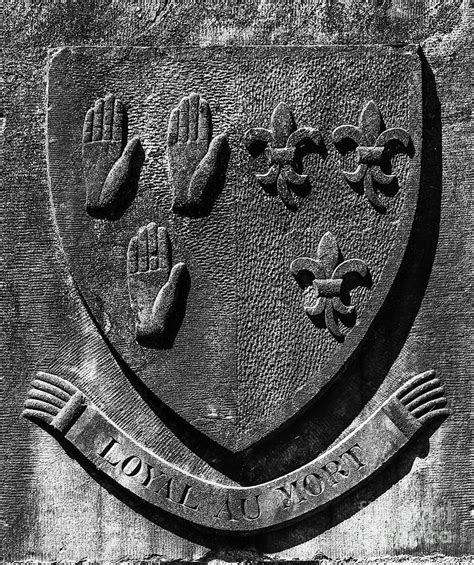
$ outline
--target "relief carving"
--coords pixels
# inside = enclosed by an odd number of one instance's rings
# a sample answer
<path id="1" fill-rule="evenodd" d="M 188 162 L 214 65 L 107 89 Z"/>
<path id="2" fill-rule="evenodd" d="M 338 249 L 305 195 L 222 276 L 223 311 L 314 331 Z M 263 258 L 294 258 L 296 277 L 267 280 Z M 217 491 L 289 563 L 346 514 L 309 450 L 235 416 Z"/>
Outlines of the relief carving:
<path id="1" fill-rule="evenodd" d="M 93 107 L 87 111 L 83 128 L 82 149 L 83 174 L 86 190 L 86 210 L 89 215 L 95 218 L 115 220 L 121 217 L 136 195 L 140 171 L 144 161 L 144 154 L 139 138 L 135 137 L 127 142 L 127 124 L 125 107 L 120 100 L 109 94 L 103 99 L 98 99 Z"/>
<path id="2" fill-rule="evenodd" d="M 172 110 L 169 120 L 167 141 L 168 147 L 169 169 L 169 178 L 173 193 L 172 208 L 175 213 L 187 216 L 203 216 L 209 214 L 214 201 L 222 189 L 225 179 L 225 174 L 229 157 L 229 148 L 226 135 L 222 134 L 212 137 L 212 119 L 210 107 L 207 101 L 194 92 L 181 100 L 178 106 Z"/>
<path id="3" fill-rule="evenodd" d="M 171 268 L 171 245 L 166 227 L 157 227 L 156 223 L 152 222 L 145 226 L 140 228 L 137 235 L 131 238 L 128 249 L 127 260 L 128 283 L 131 306 L 136 315 L 136 339 L 142 346 L 150 348 L 164 348 L 171 347 L 181 324 L 187 297 L 188 275 L 186 264 L 179 262 Z"/>
<path id="4" fill-rule="evenodd" d="M 267 482 L 250 486 L 229 485 L 208 481 L 179 468 L 135 441 L 116 425 L 71 383 L 57 376 L 41 372 L 33 382 L 26 401 L 23 416 L 41 426 L 66 446 L 73 447 L 90 469 L 104 477 L 108 488 L 125 487 L 129 495 L 141 502 L 144 508 L 161 509 L 201 526 L 214 530 L 245 534 L 283 525 L 297 518 L 325 507 L 371 478 L 395 457 L 422 428 L 438 418 L 446 418 L 449 414 L 444 389 L 431 370 L 412 377 L 384 402 L 375 412 L 350 434 L 331 448 L 300 468 Z"/>
<path id="5" fill-rule="evenodd" d="M 313 319 L 324 315 L 324 322 L 326 327 L 336 339 L 341 340 L 345 338 L 338 325 L 337 318 L 347 319 L 347 317 L 355 314 L 355 309 L 350 304 L 350 291 L 358 285 L 369 285 L 369 271 L 365 262 L 359 259 L 351 259 L 339 262 L 340 251 L 336 240 L 332 233 L 328 232 L 320 239 L 317 254 L 317 259 L 306 257 L 300 257 L 291 262 L 290 271 L 303 289 L 303 306 L 305 313 Z"/>
<path id="6" fill-rule="evenodd" d="M 85 408 L 88 401 L 84 395 L 74 386 L 68 381 L 50 373 L 38 372 L 35 379 L 32 382 L 25 405 L 23 416 L 42 425 L 48 425 L 55 431 L 65 434 L 81 414 Z"/>
<path id="7" fill-rule="evenodd" d="M 207 50 L 194 49 L 192 55 L 145 48 L 74 50 L 74 58 L 56 57 L 51 60 L 48 107 L 56 110 L 48 116 L 50 185 L 56 220 L 68 266 L 98 330 L 97 338 L 123 371 L 131 397 L 112 395 L 126 406 L 137 392 L 147 405 L 146 428 L 136 429 L 144 440 L 167 427 L 195 458 L 187 468 L 202 472 L 202 462 L 237 482 L 230 484 L 209 481 L 173 465 L 132 438 L 71 383 L 54 375 L 39 372 L 28 394 L 23 415 L 51 432 L 90 473 L 126 502 L 137 501 L 136 509 L 154 521 L 156 509 L 214 531 L 246 533 L 267 530 L 321 509 L 363 484 L 385 466 L 429 421 L 448 415 L 444 390 L 432 371 L 418 375 L 397 389 L 377 388 L 396 356 L 391 355 L 377 382 L 372 373 L 380 367 L 380 350 L 369 347 L 399 289 L 400 271 L 405 274 L 419 211 L 428 199 L 421 197 L 422 103 L 419 56 L 416 51 L 364 46 L 356 49 L 311 47 L 300 49 L 265 48 L 257 53 L 216 48 L 211 58 Z M 147 96 L 147 110 L 133 116 L 140 132 L 150 123 L 167 123 L 167 171 L 160 158 L 143 172 L 144 195 L 121 221 L 101 225 L 74 209 L 80 164 L 63 156 L 76 150 L 81 130 L 84 87 L 73 89 L 65 102 L 63 75 L 80 76 L 81 64 L 102 60 L 104 52 L 129 72 L 104 80 L 136 107 Z M 363 183 L 366 196 L 379 211 L 384 207 L 374 186 L 387 186 L 398 178 L 389 171 L 393 154 L 413 148 L 413 158 L 396 162 L 405 197 L 393 199 L 393 217 L 377 214 L 366 204 L 355 209 L 345 191 L 315 191 L 295 215 L 276 202 L 274 215 L 259 208 L 252 192 L 253 178 L 233 170 L 231 178 L 238 183 L 216 200 L 224 184 L 230 151 L 225 132 L 213 137 L 210 104 L 196 93 L 183 97 L 169 115 L 170 105 L 154 104 L 152 95 L 165 67 L 176 80 L 172 85 L 161 81 L 163 99 L 179 100 L 183 92 L 212 90 L 206 82 L 216 76 L 222 89 L 218 119 L 234 126 L 251 156 L 264 155 L 269 170 L 255 176 L 267 192 L 277 194 L 290 211 L 310 187 L 302 159 L 306 154 L 325 151 L 319 129 L 297 126 L 289 105 L 280 102 L 273 111 L 269 128 L 238 129 L 263 108 L 272 108 L 276 98 L 289 100 L 313 123 L 325 123 L 341 151 L 356 146 L 357 169 L 343 172 L 350 183 Z M 143 155 L 138 137 L 128 141 L 124 104 L 109 94 L 87 112 L 83 133 L 83 171 L 87 192 L 87 212 L 95 218 L 120 219 L 135 194 Z M 335 411 L 345 415 L 334 423 L 333 415 L 323 414 L 321 426 L 311 421 L 308 438 L 324 428 L 334 428 L 314 453 L 258 475 L 268 460 L 268 443 L 282 439 L 277 432 L 284 424 L 306 426 L 307 407 L 327 402 L 330 385 Z M 384 129 L 380 112 L 372 101 L 363 109 L 358 126 L 336 126 L 347 109 L 347 92 L 353 87 L 355 100 L 363 100 L 369 84 L 353 84 L 354 65 L 391 97 L 387 104 L 395 123 L 406 123 L 412 137 L 402 128 Z M 362 342 L 371 388 L 356 400 L 338 394 L 338 375 L 358 363 Z M 304 251 L 312 234 L 329 229 L 350 241 L 350 259 L 344 259 L 333 232 L 323 234 L 316 253 Z M 375 412 L 351 433 L 345 433 L 371 397 Z M 313 323 L 329 331 L 316 331 L 293 298 L 298 292 L 288 272 L 288 267 L 302 290 L 304 311 Z M 336 160 L 326 159 L 319 182 L 339 177 Z M 115 258 L 127 246 L 127 291 L 124 287 L 124 265 Z M 186 250 L 186 264 L 172 256 L 172 242 Z M 156 203 L 169 196 L 166 175 L 171 186 L 171 210 Z M 64 134 L 64 115 L 79 117 Z M 280 80 L 298 68 L 298 80 Z M 318 74 L 323 64 L 332 70 L 329 76 Z M 228 470 L 238 460 L 238 479 Z M 246 460 L 249 454 L 260 458 L 256 465 Z M 87 387 L 77 370 L 77 385 Z M 279 61 L 273 72 L 268 72 L 272 61 Z M 98 372 L 108 365 L 104 355 Z M 192 295 L 188 267 L 194 280 Z"/>
<path id="8" fill-rule="evenodd" d="M 308 181 L 308 176 L 301 173 L 301 157 L 306 153 L 315 151 L 322 145 L 322 137 L 318 129 L 307 127 L 297 129 L 292 111 L 286 103 L 282 102 L 273 110 L 269 129 L 259 127 L 250 129 L 245 133 L 243 142 L 253 157 L 265 151 L 270 168 L 265 174 L 256 174 L 255 176 L 264 188 L 270 191 L 276 187 L 276 191 L 283 202 L 289 209 L 295 209 L 296 203 L 291 192 L 303 193 Z"/>
<path id="9" fill-rule="evenodd" d="M 333 132 L 333 140 L 336 146 L 343 152 L 355 149 L 357 156 L 357 168 L 353 171 L 342 171 L 344 176 L 349 183 L 356 185 L 363 182 L 364 194 L 373 206 L 383 212 L 387 209 L 375 191 L 374 182 L 381 187 L 387 187 L 397 179 L 396 174 L 387 174 L 383 171 L 390 167 L 390 159 L 397 152 L 405 152 L 409 151 L 410 135 L 406 130 L 401 128 L 391 128 L 385 130 L 381 113 L 376 104 L 371 100 L 361 112 L 358 126 L 344 125 L 337 127 Z"/>

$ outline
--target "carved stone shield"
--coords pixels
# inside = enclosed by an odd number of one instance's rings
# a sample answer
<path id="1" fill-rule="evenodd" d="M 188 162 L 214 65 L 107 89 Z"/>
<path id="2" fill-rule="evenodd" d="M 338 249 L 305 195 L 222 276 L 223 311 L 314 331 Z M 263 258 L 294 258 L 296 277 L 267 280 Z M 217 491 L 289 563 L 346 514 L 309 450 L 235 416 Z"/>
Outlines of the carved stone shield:
<path id="1" fill-rule="evenodd" d="M 63 48 L 52 56 L 49 70 L 47 137 L 49 176 L 56 224 L 72 277 L 106 341 L 144 387 L 201 432 L 231 451 L 243 450 L 295 416 L 328 387 L 366 339 L 376 339 L 370 329 L 394 281 L 410 236 L 419 190 L 421 146 L 421 88 L 419 59 L 415 48 L 365 47 L 272 47 L 192 49 L 158 48 Z"/>

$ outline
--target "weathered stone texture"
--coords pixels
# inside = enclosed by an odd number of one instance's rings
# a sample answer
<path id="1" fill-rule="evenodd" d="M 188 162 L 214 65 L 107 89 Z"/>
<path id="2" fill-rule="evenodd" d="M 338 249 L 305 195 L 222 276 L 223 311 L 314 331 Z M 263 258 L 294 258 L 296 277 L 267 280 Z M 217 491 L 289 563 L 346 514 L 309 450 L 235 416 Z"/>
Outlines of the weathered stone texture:
<path id="1" fill-rule="evenodd" d="M 2 383 L 5 397 L 0 425 L 2 472 L 0 525 L 4 560 L 127 560 L 223 558 L 234 560 L 270 557 L 277 559 L 313 559 L 324 555 L 334 558 L 443 554 L 457 556 L 473 552 L 473 490 L 469 422 L 473 399 L 469 393 L 474 361 L 469 339 L 472 328 L 473 173 L 472 166 L 472 2 L 416 0 L 321 2 L 164 2 L 124 1 L 44 2 L 7 0 L 5 7 L 4 91 L 0 133 L 6 226 L 3 234 L 6 268 L 5 321 L 6 333 Z M 34 370 L 61 367 L 108 367 L 107 377 L 121 383 L 124 377 L 91 327 L 71 280 L 58 241 L 48 195 L 48 176 L 45 140 L 47 49 L 73 45 L 200 45 L 384 43 L 421 42 L 426 59 L 425 95 L 431 100 L 425 107 L 427 128 L 424 139 L 437 157 L 422 181 L 432 190 L 424 201 L 430 211 L 428 227 L 419 226 L 418 245 L 386 324 L 397 325 L 396 339 L 384 338 L 373 353 L 379 364 L 369 367 L 372 373 L 388 371 L 384 359 L 396 360 L 387 378 L 388 386 L 398 381 L 400 374 L 413 374 L 432 366 L 442 376 L 452 415 L 431 438 L 429 448 L 420 440 L 403 458 L 343 503 L 290 529 L 240 541 L 194 534 L 170 525 L 171 533 L 134 512 L 93 481 L 47 434 L 19 418 Z M 255 482 L 270 478 L 275 466 L 295 467 L 309 460 L 320 447 L 315 429 L 305 419 L 257 454 L 234 464 L 233 474 Z M 174 462 L 208 479 L 229 482 L 228 478 L 196 457 L 194 445 L 179 444 L 171 431 L 163 427 L 160 449 Z M 137 428 L 137 421 L 146 426 L 153 413 L 136 395 L 137 411 L 121 414 L 124 423 Z M 356 392 L 366 366 L 360 366 L 352 386 Z M 119 409 L 120 387 L 107 399 Z M 360 419 L 374 411 L 375 405 L 368 400 Z M 216 466 L 229 473 L 218 451 Z M 60 350 L 66 342 L 75 343 L 74 352 Z M 164 412 L 171 429 L 181 424 Z M 420 282 L 413 289 L 413 276 Z"/>

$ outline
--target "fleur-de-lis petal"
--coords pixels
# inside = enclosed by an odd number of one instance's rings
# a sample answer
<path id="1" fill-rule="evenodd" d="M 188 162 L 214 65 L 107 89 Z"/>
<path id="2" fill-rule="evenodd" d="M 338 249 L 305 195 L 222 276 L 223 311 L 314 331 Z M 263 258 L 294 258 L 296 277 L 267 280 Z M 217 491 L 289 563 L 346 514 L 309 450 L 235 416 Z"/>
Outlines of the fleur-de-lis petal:
<path id="1" fill-rule="evenodd" d="M 400 148 L 405 149 L 408 147 L 410 140 L 410 136 L 408 132 L 402 128 L 391 128 L 382 132 L 378 137 L 376 141 L 375 145 L 381 147 L 389 145 L 391 143 L 393 143 L 400 146 Z"/>
<path id="2" fill-rule="evenodd" d="M 306 257 L 301 257 L 294 260 L 290 266 L 290 271 L 304 289 L 303 294 L 303 307 L 308 316 L 316 316 L 320 314 L 325 310 L 326 298 L 319 296 L 318 290 L 312 284 L 314 279 L 322 279 L 326 278 L 326 272 L 322 263 L 317 259 Z"/>
<path id="3" fill-rule="evenodd" d="M 291 262 L 290 270 L 295 277 L 305 286 L 309 286 L 314 278 L 318 279 L 322 279 L 326 278 L 326 272 L 322 263 L 317 259 L 306 257 L 300 257 Z"/>
<path id="4" fill-rule="evenodd" d="M 365 145 L 371 146 L 375 145 L 376 140 L 382 129 L 382 118 L 379 109 L 373 101 L 369 101 L 367 105 L 363 109 L 360 115 L 359 122 L 359 129 L 363 132 Z"/>
<path id="5" fill-rule="evenodd" d="M 338 323 L 338 318 L 355 313 L 354 306 L 344 304 L 342 299 L 343 295 L 349 295 L 350 291 L 359 286 L 368 284 L 369 271 L 365 262 L 359 259 L 351 259 L 339 262 L 340 253 L 336 238 L 331 232 L 326 232 L 319 242 L 316 259 L 308 257 L 299 257 L 290 264 L 290 271 L 303 289 L 303 307 L 306 314 L 312 318 L 324 314 L 324 322 L 326 327 L 337 340 L 344 340 L 344 335 Z"/>
<path id="6" fill-rule="evenodd" d="M 273 111 L 270 123 L 276 147 L 285 147 L 288 137 L 296 130 L 296 124 L 290 108 L 285 102 L 280 102 Z"/>
<path id="7" fill-rule="evenodd" d="M 339 254 L 339 248 L 336 239 L 332 233 L 328 231 L 324 234 L 319 243 L 317 253 L 318 259 L 324 267 L 326 280 L 330 278 L 338 262 Z"/>
<path id="8" fill-rule="evenodd" d="M 277 105 L 272 114 L 270 122 L 270 129 L 260 128 L 252 128 L 246 131 L 243 138 L 244 144 L 251 155 L 255 156 L 265 151 L 270 167 L 268 173 L 255 175 L 259 182 L 266 187 L 276 186 L 277 193 L 288 208 L 294 209 L 296 205 L 291 192 L 300 192 L 308 180 L 307 175 L 301 174 L 295 170 L 296 154 L 304 150 L 313 152 L 322 144 L 322 137 L 319 131 L 315 128 L 306 127 L 297 129 L 294 117 L 288 104 L 282 102 Z"/>
<path id="9" fill-rule="evenodd" d="M 275 142 L 273 135 L 271 131 L 265 128 L 251 128 L 245 132 L 243 139 L 244 144 L 249 152 L 253 155 L 257 155 L 262 152 L 268 146 L 273 146 Z"/>
<path id="10" fill-rule="evenodd" d="M 331 278 L 336 279 L 344 279 L 344 277 L 351 275 L 357 275 L 363 278 L 367 276 L 368 270 L 367 266 L 365 262 L 359 259 L 350 259 L 342 262 L 338 265 L 335 268 Z"/>
<path id="11" fill-rule="evenodd" d="M 311 143 L 315 146 L 319 146 L 322 141 L 322 137 L 320 132 L 318 129 L 309 127 L 302 127 L 290 134 L 286 143 L 286 147 L 295 147 L 295 148 L 304 143 Z"/>
<path id="12" fill-rule="evenodd" d="M 370 101 L 363 109 L 360 115 L 358 127 L 351 125 L 343 125 L 336 128 L 333 132 L 333 142 L 343 151 L 355 146 L 358 158 L 358 164 L 354 171 L 341 171 L 349 183 L 364 183 L 364 193 L 369 201 L 378 209 L 385 212 L 386 208 L 375 191 L 373 181 L 382 186 L 390 185 L 397 177 L 393 174 L 387 174 L 382 171 L 381 165 L 398 151 L 407 152 L 410 141 L 410 134 L 402 128 L 391 128 L 383 131 L 383 121 L 380 111 L 374 102 Z"/>

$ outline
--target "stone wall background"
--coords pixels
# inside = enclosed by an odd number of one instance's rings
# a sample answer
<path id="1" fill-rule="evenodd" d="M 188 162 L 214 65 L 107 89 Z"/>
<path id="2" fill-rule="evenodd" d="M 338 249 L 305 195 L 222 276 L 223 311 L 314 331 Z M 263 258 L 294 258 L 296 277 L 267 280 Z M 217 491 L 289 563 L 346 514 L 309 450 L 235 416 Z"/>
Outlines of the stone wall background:
<path id="1" fill-rule="evenodd" d="M 2 299 L 5 315 L 2 381 L 3 397 L 0 419 L 1 471 L 0 527 L 3 559 L 51 561 L 207 560 L 211 558 L 237 560 L 270 556 L 274 559 L 359 558 L 440 554 L 459 557 L 474 552 L 474 504 L 469 419 L 472 409 L 473 347 L 468 343 L 472 332 L 473 215 L 472 32 L 474 2 L 456 0 L 317 0 L 205 1 L 86 0 L 80 1 L 6 0 L 3 9 L 4 38 L 2 104 L 0 119 L 4 226 L 3 233 L 6 280 Z M 49 208 L 45 144 L 47 49 L 68 45 L 152 45 L 401 43 L 420 42 L 433 76 L 431 88 L 436 90 L 442 129 L 427 133 L 434 152 L 442 152 L 442 170 L 432 172 L 442 176 L 441 209 L 434 261 L 417 317 L 395 364 L 397 370 L 421 371 L 434 366 L 444 381 L 453 414 L 431 438 L 429 451 L 415 460 L 410 473 L 398 476 L 395 463 L 390 480 L 394 486 L 382 492 L 368 488 L 360 492 L 355 513 L 343 504 L 281 541 L 276 534 L 229 545 L 223 540 L 190 540 L 154 525 L 117 500 L 98 485 L 47 434 L 19 418 L 33 371 L 47 367 L 68 335 L 72 342 L 88 335 L 89 328 L 63 262 Z"/>

